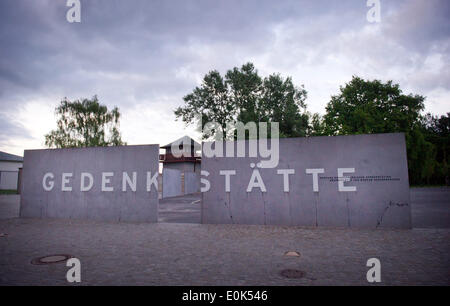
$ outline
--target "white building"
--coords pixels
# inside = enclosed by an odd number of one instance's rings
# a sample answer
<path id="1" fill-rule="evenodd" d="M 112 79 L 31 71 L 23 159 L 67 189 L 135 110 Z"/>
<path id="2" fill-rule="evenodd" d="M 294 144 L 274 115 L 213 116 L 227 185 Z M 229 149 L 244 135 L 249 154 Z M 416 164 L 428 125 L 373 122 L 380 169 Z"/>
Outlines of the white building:
<path id="1" fill-rule="evenodd" d="M 18 186 L 18 180 L 19 168 L 21 168 L 23 164 L 23 157 L 15 155 L 0 151 L 0 190 L 17 190 Z"/>

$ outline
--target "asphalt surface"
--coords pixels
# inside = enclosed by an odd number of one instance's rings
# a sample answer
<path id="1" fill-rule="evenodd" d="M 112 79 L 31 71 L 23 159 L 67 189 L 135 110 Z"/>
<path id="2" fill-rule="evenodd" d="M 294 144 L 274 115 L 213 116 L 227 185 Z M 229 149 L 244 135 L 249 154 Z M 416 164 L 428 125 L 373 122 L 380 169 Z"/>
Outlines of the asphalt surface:
<path id="1" fill-rule="evenodd" d="M 411 188 L 410 193 L 412 220 L 413 228 L 450 228 L 450 187 L 437 187 L 435 188 Z"/>
<path id="2" fill-rule="evenodd" d="M 160 199 L 159 203 L 158 218 L 158 222 L 177 223 L 201 223 L 201 218 L 200 209 L 201 193 L 186 195 L 185 196 L 175 197 Z"/>

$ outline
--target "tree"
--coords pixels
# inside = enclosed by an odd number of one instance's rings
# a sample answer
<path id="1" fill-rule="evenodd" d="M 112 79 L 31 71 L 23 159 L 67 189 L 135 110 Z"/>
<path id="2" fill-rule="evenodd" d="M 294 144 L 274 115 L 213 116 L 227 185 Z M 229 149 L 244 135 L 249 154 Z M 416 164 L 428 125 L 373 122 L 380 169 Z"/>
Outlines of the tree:
<path id="1" fill-rule="evenodd" d="M 330 102 L 326 105 L 326 113 L 324 119 L 328 134 L 333 135 L 360 134 L 367 133 L 408 132 L 412 131 L 420 122 L 420 113 L 424 108 L 424 97 L 417 95 L 403 95 L 398 84 L 393 84 L 391 80 L 384 84 L 380 80 L 368 81 L 354 76 L 350 82 L 344 87 L 340 87 L 340 94 L 332 97 Z"/>
<path id="2" fill-rule="evenodd" d="M 311 123 L 310 121 L 309 127 L 307 132 L 307 136 L 328 136 L 328 132 L 325 125 L 323 118 L 323 117 L 319 115 L 321 114 L 315 113 L 314 114 L 309 116 Z"/>
<path id="3" fill-rule="evenodd" d="M 216 69 L 206 74 L 201 85 L 183 98 L 185 105 L 177 108 L 174 112 L 177 118 L 188 124 L 195 123 L 197 115 L 201 116 L 203 125 L 208 122 L 217 122 L 220 128 L 213 130 L 209 133 L 203 134 L 204 139 L 212 138 L 220 133 L 226 138 L 234 135 L 234 131 L 227 131 L 226 123 L 239 121 L 245 124 L 249 122 L 280 122 L 280 137 L 294 137 L 305 136 L 308 125 L 308 116 L 305 101 L 307 93 L 303 86 L 298 87 L 294 85 L 290 77 L 284 78 L 277 74 L 273 74 L 265 78 L 260 77 L 257 71 L 252 63 L 248 63 L 239 68 L 235 67 L 227 72 L 223 78 Z"/>
<path id="4" fill-rule="evenodd" d="M 233 121 L 236 115 L 235 105 L 231 99 L 229 91 L 223 78 L 218 71 L 214 70 L 209 72 L 203 79 L 201 86 L 194 89 L 192 93 L 187 95 L 182 99 L 186 102 L 186 107 L 178 107 L 174 112 L 177 118 L 181 118 L 186 123 L 193 123 L 199 119 L 195 116 L 201 116 L 202 123 L 211 122 L 218 122 L 220 131 L 213 129 L 210 133 L 203 135 L 205 139 L 212 137 L 219 133 L 226 135 L 226 126 L 227 122 Z"/>
<path id="5" fill-rule="evenodd" d="M 45 136 L 45 144 L 49 147 L 63 148 L 74 147 L 111 146 L 125 145 L 121 138 L 119 127 L 119 121 L 120 115 L 119 110 L 116 106 L 110 112 L 106 106 L 99 103 L 97 96 L 95 96 L 91 99 L 82 99 L 71 102 L 65 97 L 54 111 L 59 118 L 57 122 L 57 129 L 52 131 Z"/>
<path id="6" fill-rule="evenodd" d="M 434 158 L 435 154 L 433 144 L 426 140 L 423 133 L 422 117 L 421 113 L 424 109 L 424 97 L 419 95 L 404 95 L 398 85 L 390 81 L 383 83 L 379 80 L 367 81 L 354 76 L 350 82 L 340 89 L 340 94 L 332 97 L 326 108 L 326 113 L 323 119 L 323 127 L 326 135 L 342 135 L 399 132 L 405 133 L 408 159 L 409 176 L 411 184 L 428 183 L 435 170 Z"/>
<path id="7" fill-rule="evenodd" d="M 425 138 L 426 140 L 434 145 L 436 152 L 435 156 L 436 170 L 432 178 L 431 184 L 443 184 L 450 185 L 450 168 L 448 160 L 448 155 L 450 151 L 450 112 L 445 116 L 438 117 L 428 113 L 423 118 L 423 123 Z"/>

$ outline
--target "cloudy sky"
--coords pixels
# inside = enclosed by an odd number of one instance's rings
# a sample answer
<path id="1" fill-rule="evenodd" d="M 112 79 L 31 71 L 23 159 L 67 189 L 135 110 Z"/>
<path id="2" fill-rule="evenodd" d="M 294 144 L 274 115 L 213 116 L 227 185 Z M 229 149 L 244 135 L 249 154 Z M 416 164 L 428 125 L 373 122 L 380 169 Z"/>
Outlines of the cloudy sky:
<path id="1" fill-rule="evenodd" d="M 304 84 L 308 94 L 308 111 L 322 113 L 331 96 L 354 75 L 370 79 L 393 80 L 407 93 L 426 95 L 426 110 L 436 114 L 444 114 L 450 110 L 450 0 L 381 0 L 381 23 L 369 23 L 366 18 L 367 11 L 366 0 L 329 1 L 197 0 L 131 0 L 81 0 L 81 23 L 69 23 L 66 19 L 66 0 L 0 0 L 0 150 L 21 155 L 24 149 L 44 148 L 44 135 L 55 127 L 54 109 L 63 97 L 74 99 L 98 95 L 100 101 L 110 107 L 118 106 L 122 114 L 121 127 L 123 139 L 130 144 L 167 143 L 186 134 L 196 136 L 192 129 L 175 120 L 173 110 L 183 103 L 182 98 L 200 83 L 203 75 L 214 68 L 222 72 L 251 60 L 263 76 L 276 72 L 292 77 L 297 85 Z"/>

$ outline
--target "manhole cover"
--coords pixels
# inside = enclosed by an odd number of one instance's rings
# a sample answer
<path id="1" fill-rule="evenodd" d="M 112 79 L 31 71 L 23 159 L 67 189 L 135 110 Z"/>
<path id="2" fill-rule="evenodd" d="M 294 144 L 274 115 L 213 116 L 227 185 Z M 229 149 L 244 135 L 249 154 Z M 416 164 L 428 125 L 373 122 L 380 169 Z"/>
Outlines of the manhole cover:
<path id="1" fill-rule="evenodd" d="M 289 251 L 284 254 L 286 256 L 296 257 L 300 257 L 300 253 L 295 251 Z"/>
<path id="2" fill-rule="evenodd" d="M 33 259 L 31 262 L 32 264 L 37 265 L 43 265 L 57 263 L 64 262 L 69 259 L 73 257 L 73 256 L 65 254 L 57 254 L 53 255 L 50 255 L 38 258 Z"/>
<path id="3" fill-rule="evenodd" d="M 306 272 L 300 270 L 292 269 L 285 269 L 287 270 L 283 270 L 280 272 L 281 276 L 292 279 L 296 279 L 303 278 L 306 274 Z"/>

